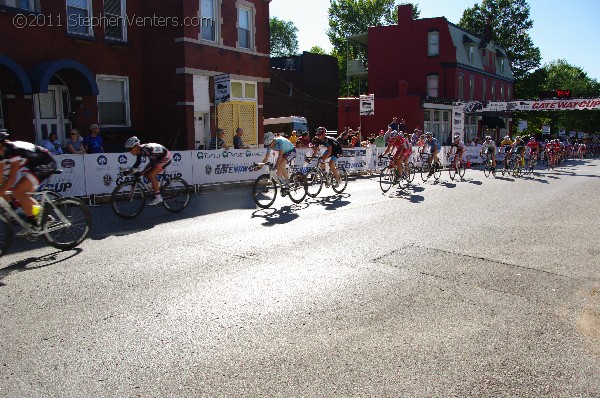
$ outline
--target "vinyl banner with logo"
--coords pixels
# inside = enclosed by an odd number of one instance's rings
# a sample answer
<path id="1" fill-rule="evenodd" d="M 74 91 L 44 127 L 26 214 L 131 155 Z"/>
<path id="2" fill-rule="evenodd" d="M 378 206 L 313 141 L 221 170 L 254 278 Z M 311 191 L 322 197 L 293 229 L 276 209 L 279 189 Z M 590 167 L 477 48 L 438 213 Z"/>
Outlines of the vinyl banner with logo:
<path id="1" fill-rule="evenodd" d="M 195 151 L 191 151 L 192 179 L 192 184 L 205 184 L 225 182 L 232 182 L 256 179 L 260 175 L 266 172 L 266 167 L 259 171 L 254 171 L 252 165 L 261 161 L 264 157 L 266 150 L 262 149 L 243 149 L 221 150 Z"/>
<path id="2" fill-rule="evenodd" d="M 38 190 L 50 190 L 58 193 L 62 196 L 86 196 L 86 180 L 84 164 L 84 155 L 78 154 L 70 154 L 68 155 L 53 155 L 57 162 L 57 168 L 63 171 L 61 174 L 55 174 L 43 181 Z"/>

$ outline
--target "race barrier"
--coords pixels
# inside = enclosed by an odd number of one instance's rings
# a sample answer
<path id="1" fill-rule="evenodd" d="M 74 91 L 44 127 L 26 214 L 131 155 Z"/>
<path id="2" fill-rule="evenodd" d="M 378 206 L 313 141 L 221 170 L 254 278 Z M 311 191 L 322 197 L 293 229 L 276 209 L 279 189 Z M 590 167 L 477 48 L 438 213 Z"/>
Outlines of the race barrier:
<path id="1" fill-rule="evenodd" d="M 102 154 L 70 155 L 54 155 L 59 167 L 63 172 L 48 178 L 39 188 L 55 191 L 64 196 L 75 196 L 79 197 L 110 194 L 116 186 L 130 177 L 123 175 L 121 168 L 130 168 L 135 161 L 135 156 L 128 153 L 106 153 Z M 173 160 L 166 170 L 168 175 L 181 177 L 193 186 L 252 181 L 266 170 L 255 170 L 252 165 L 261 161 L 266 153 L 264 149 L 189 151 L 172 151 Z M 386 148 L 374 147 L 375 148 L 361 147 L 358 148 L 345 148 L 343 154 L 338 160 L 338 165 L 345 168 L 349 173 L 371 172 L 381 170 L 389 161 L 379 158 Z M 310 168 L 315 166 L 316 160 L 306 163 L 306 157 L 312 155 L 312 149 L 297 149 L 297 156 L 293 163 L 293 169 L 306 173 Z M 482 146 L 467 146 L 464 159 L 476 164 L 484 161 L 478 156 Z M 442 165 L 448 165 L 448 147 L 440 147 L 439 156 Z M 420 166 L 419 153 L 421 147 L 413 147 L 413 153 L 410 159 L 416 166 Z M 140 169 L 145 166 L 147 160 L 143 159 Z M 497 160 L 503 159 L 497 154 Z"/>

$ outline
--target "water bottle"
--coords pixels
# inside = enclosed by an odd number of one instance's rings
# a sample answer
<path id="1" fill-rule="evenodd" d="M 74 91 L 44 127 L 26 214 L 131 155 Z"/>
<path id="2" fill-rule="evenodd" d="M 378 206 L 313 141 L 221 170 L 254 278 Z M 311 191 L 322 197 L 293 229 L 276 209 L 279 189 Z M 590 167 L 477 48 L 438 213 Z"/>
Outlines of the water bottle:
<path id="1" fill-rule="evenodd" d="M 38 204 L 34 204 L 32 207 L 32 214 L 35 218 L 37 222 L 39 222 L 39 218 L 41 210 L 41 206 Z"/>

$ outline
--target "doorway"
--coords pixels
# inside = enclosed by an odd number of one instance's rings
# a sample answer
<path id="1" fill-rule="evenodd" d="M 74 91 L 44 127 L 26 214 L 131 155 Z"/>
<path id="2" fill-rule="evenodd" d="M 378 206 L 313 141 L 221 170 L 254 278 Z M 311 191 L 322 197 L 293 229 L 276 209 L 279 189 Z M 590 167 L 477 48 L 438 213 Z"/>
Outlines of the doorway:
<path id="1" fill-rule="evenodd" d="M 52 133 L 56 134 L 59 141 L 64 145 L 66 134 L 71 128 L 71 121 L 69 120 L 70 104 L 69 92 L 67 86 L 61 85 L 49 85 L 47 93 L 39 93 L 33 95 L 34 115 L 34 122 L 36 129 L 36 142 L 39 144 Z"/>

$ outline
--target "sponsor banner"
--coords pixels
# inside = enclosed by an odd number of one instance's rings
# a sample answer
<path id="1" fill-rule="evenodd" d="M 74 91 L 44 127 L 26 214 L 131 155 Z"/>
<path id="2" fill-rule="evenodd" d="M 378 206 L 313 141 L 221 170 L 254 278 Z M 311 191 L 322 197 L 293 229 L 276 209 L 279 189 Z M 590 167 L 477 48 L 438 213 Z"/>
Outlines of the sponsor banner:
<path id="1" fill-rule="evenodd" d="M 464 110 L 463 104 L 459 103 L 454 103 L 452 109 L 452 136 L 457 135 L 463 137 L 464 129 Z"/>
<path id="2" fill-rule="evenodd" d="M 231 91 L 231 82 L 229 74 L 222 74 L 214 76 L 215 106 L 221 103 L 230 101 Z"/>
<path id="3" fill-rule="evenodd" d="M 374 94 L 370 94 L 372 95 L 360 95 L 360 114 L 361 116 L 366 115 L 374 115 Z"/>
<path id="4" fill-rule="evenodd" d="M 546 125 L 545 125 L 543 126 L 542 127 L 542 134 L 550 134 L 551 130 L 550 126 Z"/>
<path id="5" fill-rule="evenodd" d="M 67 155 L 53 155 L 57 163 L 57 168 L 63 171 L 61 174 L 56 174 L 51 176 L 42 182 L 37 191 L 48 190 L 56 192 L 63 196 L 86 196 L 86 180 L 84 162 L 84 155 L 80 154 L 71 154 Z"/>
<path id="6" fill-rule="evenodd" d="M 197 151 L 191 151 L 192 175 L 191 184 L 208 184 L 226 182 L 235 182 L 255 179 L 262 174 L 267 172 L 266 168 L 256 171 L 253 170 L 252 165 L 261 161 L 266 153 L 266 149 L 243 149 L 221 150 Z"/>
<path id="7" fill-rule="evenodd" d="M 586 98 L 582 99 L 553 99 L 530 101 L 506 101 L 508 102 L 496 101 L 485 102 L 477 101 L 473 101 L 462 103 L 454 103 L 453 108 L 457 107 L 461 107 L 463 111 L 468 113 L 479 112 L 493 112 L 516 111 L 549 110 L 600 110 L 600 98 Z"/>
<path id="8" fill-rule="evenodd" d="M 518 123 L 518 131 L 521 132 L 522 132 L 528 128 L 528 121 L 526 120 L 520 120 Z"/>

